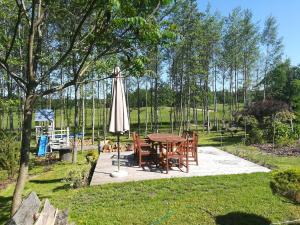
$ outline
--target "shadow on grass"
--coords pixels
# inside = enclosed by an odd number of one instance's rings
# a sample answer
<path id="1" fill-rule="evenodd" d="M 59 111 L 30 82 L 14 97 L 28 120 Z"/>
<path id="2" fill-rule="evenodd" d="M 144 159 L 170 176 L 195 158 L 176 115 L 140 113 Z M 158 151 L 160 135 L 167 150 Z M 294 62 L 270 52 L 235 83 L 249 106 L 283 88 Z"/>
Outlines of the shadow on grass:
<path id="1" fill-rule="evenodd" d="M 53 191 L 54 192 L 55 192 L 63 190 L 67 190 L 72 189 L 69 184 L 65 184 L 54 188 Z"/>
<path id="2" fill-rule="evenodd" d="M 3 224 L 9 219 L 10 215 L 10 210 L 12 198 L 10 195 L 10 197 L 6 197 L 0 196 L 0 224 Z"/>
<path id="3" fill-rule="evenodd" d="M 30 183 L 43 184 L 56 183 L 61 182 L 61 179 L 51 179 L 47 180 L 31 180 L 29 181 Z"/>
<path id="4" fill-rule="evenodd" d="M 242 137 L 243 136 L 224 136 L 221 142 L 221 138 L 220 136 L 218 137 L 214 137 L 207 139 L 210 142 L 208 143 L 201 143 L 201 139 L 200 142 L 200 146 L 207 146 L 220 147 L 221 145 L 223 146 L 232 145 L 236 144 L 241 143 Z"/>
<path id="5" fill-rule="evenodd" d="M 265 225 L 270 225 L 271 223 L 272 222 L 268 219 L 261 216 L 255 214 L 251 214 L 242 212 L 230 212 L 229 214 L 223 215 L 218 216 L 215 218 L 216 224 L 221 225 Z"/>

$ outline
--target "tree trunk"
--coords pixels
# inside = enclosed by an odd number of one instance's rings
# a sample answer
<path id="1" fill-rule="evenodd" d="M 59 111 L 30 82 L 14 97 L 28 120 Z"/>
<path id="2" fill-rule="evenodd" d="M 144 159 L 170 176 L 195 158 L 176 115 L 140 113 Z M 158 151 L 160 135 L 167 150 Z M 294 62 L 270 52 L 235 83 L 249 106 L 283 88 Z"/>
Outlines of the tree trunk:
<path id="1" fill-rule="evenodd" d="M 155 77 L 155 83 L 154 98 L 154 121 L 155 133 L 158 133 L 158 79 L 159 78 Z M 157 73 L 156 74 L 157 76 Z"/>
<path id="2" fill-rule="evenodd" d="M 86 97 L 85 92 L 85 88 L 84 83 L 81 87 L 81 91 L 82 105 L 82 131 L 81 146 L 81 152 L 83 152 L 83 148 L 85 136 L 85 95 Z"/>
<path id="3" fill-rule="evenodd" d="M 106 116 L 106 90 L 107 92 L 106 87 L 106 81 L 104 81 L 103 85 L 103 89 L 104 97 L 103 95 L 104 100 L 103 113 L 103 131 L 104 141 L 106 141 L 106 125 L 107 127 L 106 123 L 107 125 Z"/>
<path id="4" fill-rule="evenodd" d="M 63 105 L 60 108 L 60 129 L 62 130 L 64 126 L 64 104 L 65 106 L 64 102 L 65 104 L 64 99 L 64 94 L 62 89 L 60 92 L 60 100 L 63 101 Z M 60 72 L 61 78 L 60 76 L 61 80 L 61 85 L 63 85 L 63 73 L 62 68 Z"/>
<path id="5" fill-rule="evenodd" d="M 222 78 L 222 93 L 223 97 L 222 104 L 222 128 L 226 127 L 225 126 L 225 71 Z"/>
<path id="6" fill-rule="evenodd" d="M 140 81 L 138 76 L 137 78 L 137 108 L 138 124 L 138 134 L 140 134 L 140 112 L 141 114 L 140 109 Z"/>
<path id="7" fill-rule="evenodd" d="M 13 109 L 11 105 L 10 104 L 8 109 L 9 117 L 9 128 L 11 131 L 14 130 L 14 126 L 13 113 Z M 7 95 L 9 100 L 11 100 L 11 99 L 13 95 L 12 90 L 12 80 L 8 75 L 7 85 L 7 89 L 8 95 Z"/>
<path id="8" fill-rule="evenodd" d="M 79 124 L 78 109 L 78 85 L 75 85 L 75 89 L 74 104 L 75 108 L 74 117 L 74 144 L 72 161 L 74 164 L 77 163 L 77 153 L 78 149 L 77 142 L 77 129 Z"/>
<path id="9" fill-rule="evenodd" d="M 22 133 L 21 147 L 20 162 L 19 172 L 16 185 L 14 191 L 12 203 L 11 214 L 13 216 L 22 202 L 22 194 L 28 174 L 29 159 L 30 145 L 31 134 L 32 122 L 32 117 L 34 104 L 36 100 L 36 95 L 33 94 L 28 91 L 30 93 L 26 95 L 24 106 L 23 118 Z"/>
<path id="10" fill-rule="evenodd" d="M 217 114 L 217 69 L 215 64 L 214 69 L 214 125 L 216 128 L 218 132 Z"/>
<path id="11" fill-rule="evenodd" d="M 125 80 L 124 84 L 125 82 L 126 97 L 127 108 L 129 124 L 129 126 L 131 122 L 130 106 L 129 103 L 129 94 L 128 81 L 126 78 Z M 128 137 L 129 139 L 131 134 L 130 131 L 130 126 L 129 127 L 128 133 Z"/>
<path id="12" fill-rule="evenodd" d="M 146 92 L 145 101 L 146 101 L 145 105 L 146 109 L 145 126 L 145 136 L 147 136 L 148 130 L 148 87 L 146 82 L 146 88 L 145 86 Z"/>
<path id="13" fill-rule="evenodd" d="M 94 82 L 92 82 L 92 145 L 94 145 L 95 135 L 95 103 L 94 88 Z"/>
<path id="14" fill-rule="evenodd" d="M 150 128 L 153 133 L 154 131 L 154 127 L 153 125 L 154 121 L 153 123 L 154 119 L 153 106 L 154 105 L 153 102 L 153 80 L 151 80 L 150 99 L 151 104 L 150 109 L 151 118 L 150 123 L 151 128 Z"/>

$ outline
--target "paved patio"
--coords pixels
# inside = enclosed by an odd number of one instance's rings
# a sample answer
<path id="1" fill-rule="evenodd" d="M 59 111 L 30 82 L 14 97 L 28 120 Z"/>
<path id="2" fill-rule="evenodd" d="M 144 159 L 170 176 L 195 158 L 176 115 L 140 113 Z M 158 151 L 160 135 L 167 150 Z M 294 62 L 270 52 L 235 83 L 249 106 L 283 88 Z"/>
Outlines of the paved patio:
<path id="1" fill-rule="evenodd" d="M 239 174 L 261 172 L 269 172 L 271 171 L 267 168 L 256 164 L 213 147 L 198 147 L 198 155 L 199 163 L 198 167 L 195 163 L 191 164 L 189 173 L 183 172 L 177 168 L 173 168 L 168 174 L 163 170 L 148 167 L 140 168 L 137 166 L 121 166 L 121 169 L 128 171 L 128 176 L 124 178 L 112 178 L 109 174 L 117 169 L 117 165 L 112 165 L 113 157 L 116 157 L 116 153 L 101 153 L 99 158 L 92 178 L 91 185 L 99 185 L 109 183 L 133 181 L 156 179 L 166 178 L 181 177 L 203 176 L 207 176 L 231 174 Z M 132 160 L 132 152 L 122 152 L 121 156 L 128 158 L 131 163 Z"/>

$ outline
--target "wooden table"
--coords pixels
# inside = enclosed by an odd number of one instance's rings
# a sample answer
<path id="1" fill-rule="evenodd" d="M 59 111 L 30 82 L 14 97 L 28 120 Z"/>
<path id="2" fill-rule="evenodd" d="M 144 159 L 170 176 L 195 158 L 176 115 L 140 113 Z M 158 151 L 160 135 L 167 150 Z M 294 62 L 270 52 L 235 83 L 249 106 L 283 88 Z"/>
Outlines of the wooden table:
<path id="1" fill-rule="evenodd" d="M 164 168 L 168 166 L 169 164 L 167 163 L 166 165 L 164 162 L 165 157 L 163 153 L 164 145 L 165 144 L 168 142 L 172 142 L 178 144 L 186 141 L 186 139 L 178 135 L 166 133 L 152 133 L 154 134 L 150 134 L 147 136 L 150 141 L 152 142 L 153 148 L 156 148 L 156 150 L 159 155 L 159 159 L 160 163 Z M 155 146 L 157 147 L 154 147 Z"/>
<path id="2" fill-rule="evenodd" d="M 153 142 L 163 143 L 170 142 L 178 142 L 176 143 L 184 142 L 186 139 L 180 136 L 174 134 L 164 133 L 152 133 L 154 134 L 150 134 L 147 136 L 150 141 Z"/>

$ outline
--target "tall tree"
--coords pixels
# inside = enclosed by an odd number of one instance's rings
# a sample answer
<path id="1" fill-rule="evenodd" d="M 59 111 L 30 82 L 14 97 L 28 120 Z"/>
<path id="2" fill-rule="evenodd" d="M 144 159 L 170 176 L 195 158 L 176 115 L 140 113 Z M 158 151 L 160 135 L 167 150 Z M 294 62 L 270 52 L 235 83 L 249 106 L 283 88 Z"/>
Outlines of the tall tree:
<path id="1" fill-rule="evenodd" d="M 275 17 L 271 16 L 266 19 L 264 27 L 261 38 L 262 46 L 263 44 L 264 54 L 264 79 L 267 75 L 269 71 L 273 69 L 281 60 L 283 52 L 282 49 L 283 49 L 282 38 L 278 37 L 278 25 L 276 20 Z M 263 88 L 263 98 L 265 101 L 266 97 L 266 79 L 262 80 Z"/>
<path id="2" fill-rule="evenodd" d="M 123 53 L 134 51 L 134 47 L 138 46 L 139 42 L 156 41 L 159 37 L 159 29 L 153 19 L 159 8 L 168 2 L 153 1 L 149 2 L 131 1 L 98 1 L 94 0 L 76 1 L 54 1 L 34 0 L 30 2 L 21 0 L 14 3 L 10 1 L 1 1 L 0 5 L 2 9 L 6 9 L 7 14 L 1 14 L 1 21 L 9 26 L 4 28 L 10 30 L 8 35 L 3 31 L 4 27 L 0 27 L 0 39 L 4 41 L 0 43 L 0 68 L 12 78 L 25 93 L 22 133 L 20 167 L 12 204 L 12 214 L 14 214 L 21 202 L 22 194 L 27 176 L 28 170 L 32 117 L 33 111 L 37 98 L 48 95 L 74 85 L 80 80 L 85 79 L 86 73 L 96 60 L 110 54 Z M 55 82 L 56 75 L 60 68 L 66 65 L 72 54 L 76 56 L 77 65 L 74 71 L 62 85 Z M 39 87 L 47 78 L 49 82 L 46 89 L 40 91 Z M 63 36 L 67 38 L 66 45 L 62 48 L 58 44 Z M 24 65 L 24 74 L 15 63 Z M 23 54 L 19 55 L 19 46 L 23 46 Z M 24 36 L 17 36 L 20 28 Z M 65 29 L 59 29 L 62 23 Z"/>

